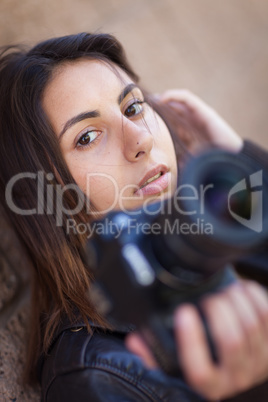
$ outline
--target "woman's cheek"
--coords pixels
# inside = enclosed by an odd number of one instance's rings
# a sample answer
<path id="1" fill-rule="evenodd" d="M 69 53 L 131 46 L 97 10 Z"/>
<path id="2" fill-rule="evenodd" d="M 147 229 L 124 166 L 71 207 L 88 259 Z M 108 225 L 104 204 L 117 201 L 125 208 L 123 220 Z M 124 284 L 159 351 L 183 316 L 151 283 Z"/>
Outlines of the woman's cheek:
<path id="1" fill-rule="evenodd" d="M 94 205 L 100 213 L 107 213 L 114 209 L 118 202 L 119 194 L 119 190 L 118 185 L 115 179 L 111 175 L 103 173 L 88 173 L 87 175 L 85 193 L 89 199 Z"/>

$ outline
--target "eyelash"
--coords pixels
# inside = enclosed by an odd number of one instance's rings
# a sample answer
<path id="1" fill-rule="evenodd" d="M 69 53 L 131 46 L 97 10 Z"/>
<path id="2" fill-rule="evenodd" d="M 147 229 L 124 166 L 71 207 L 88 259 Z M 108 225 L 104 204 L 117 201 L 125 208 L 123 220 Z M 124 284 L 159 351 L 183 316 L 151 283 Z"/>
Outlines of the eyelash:
<path id="1" fill-rule="evenodd" d="M 98 140 L 101 133 L 100 131 L 96 130 L 88 130 L 82 134 L 78 140 L 76 144 L 77 149 L 78 148 L 82 148 L 91 147 L 96 144 Z M 126 109 L 124 113 L 125 116 L 129 118 L 136 116 L 140 114 L 144 111 L 144 108 L 142 106 L 145 102 L 146 101 L 136 100 L 130 104 Z M 80 142 L 84 136 L 88 135 L 95 132 L 98 133 L 99 133 L 93 140 L 85 144 L 80 144 Z M 126 114 L 128 109 L 136 105 L 138 105 L 141 107 L 139 111 L 138 112 L 134 114 L 129 116 Z"/>
<path id="2" fill-rule="evenodd" d="M 126 117 L 130 118 L 134 116 L 136 116 L 143 112 L 144 110 L 143 106 L 141 105 L 144 105 L 145 101 L 137 100 L 137 99 L 129 105 L 126 109 L 124 113 Z M 133 115 L 129 116 L 126 115 L 127 110 L 134 106 L 135 105 L 139 105 L 141 108 L 138 112 Z"/>
<path id="3" fill-rule="evenodd" d="M 96 144 L 101 134 L 102 133 L 98 130 L 86 130 L 80 137 L 77 142 L 76 147 L 78 148 L 82 148 L 91 147 Z M 89 135 L 93 133 L 97 133 L 96 137 L 91 141 L 85 144 L 81 144 L 80 142 L 83 138 L 84 137 Z"/>

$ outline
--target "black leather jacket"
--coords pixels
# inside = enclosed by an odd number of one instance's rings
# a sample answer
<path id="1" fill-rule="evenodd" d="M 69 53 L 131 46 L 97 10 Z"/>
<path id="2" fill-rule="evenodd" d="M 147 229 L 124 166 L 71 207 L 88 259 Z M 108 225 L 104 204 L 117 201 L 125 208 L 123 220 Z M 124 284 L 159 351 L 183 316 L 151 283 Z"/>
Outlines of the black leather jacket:
<path id="1" fill-rule="evenodd" d="M 143 364 L 141 359 L 126 349 L 124 342 L 125 337 L 131 330 L 127 328 L 118 327 L 116 331 L 107 331 L 92 325 L 92 331 L 90 335 L 83 321 L 77 322 L 75 327 L 66 320 L 59 328 L 55 335 L 53 344 L 47 356 L 40 358 L 40 380 L 42 387 L 42 402 L 153 402 L 199 402 L 207 400 L 195 393 L 182 379 L 168 376 L 160 370 L 148 370 Z M 228 400 L 228 402 L 267 402 L 268 388 L 267 382 L 247 392 Z"/>
<path id="2" fill-rule="evenodd" d="M 140 358 L 128 351 L 123 343 L 128 330 L 120 328 L 113 332 L 106 332 L 100 328 L 94 327 L 91 335 L 88 332 L 82 320 L 76 327 L 64 323 L 56 335 L 54 343 L 48 355 L 43 362 L 41 379 L 42 389 L 42 402 L 132 402 L 151 401 L 158 402 L 162 401 L 171 402 L 185 401 L 198 402 L 205 400 L 191 390 L 182 379 L 169 377 L 159 370 L 148 370 L 143 364 Z"/>

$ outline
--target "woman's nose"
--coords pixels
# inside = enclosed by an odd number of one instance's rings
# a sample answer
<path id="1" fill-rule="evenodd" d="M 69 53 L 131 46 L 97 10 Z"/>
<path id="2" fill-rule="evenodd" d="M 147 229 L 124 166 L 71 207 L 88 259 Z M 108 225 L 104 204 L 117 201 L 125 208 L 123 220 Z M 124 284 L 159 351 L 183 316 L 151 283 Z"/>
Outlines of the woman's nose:
<path id="1" fill-rule="evenodd" d="M 127 160 L 132 162 L 137 161 L 144 156 L 149 154 L 153 146 L 153 142 L 154 142 L 152 133 L 150 133 L 149 129 L 144 122 L 138 124 L 132 121 L 128 120 L 123 124 L 122 131 L 123 151 L 124 155 Z"/>

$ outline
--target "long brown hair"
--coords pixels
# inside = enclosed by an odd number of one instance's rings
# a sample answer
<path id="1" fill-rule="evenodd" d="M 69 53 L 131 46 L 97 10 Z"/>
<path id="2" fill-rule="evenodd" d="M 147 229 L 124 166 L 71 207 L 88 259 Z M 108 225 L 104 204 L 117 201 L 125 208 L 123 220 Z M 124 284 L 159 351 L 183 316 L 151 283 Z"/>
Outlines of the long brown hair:
<path id="1" fill-rule="evenodd" d="M 57 139 L 42 108 L 42 94 L 56 67 L 61 63 L 85 57 L 95 59 L 100 59 L 118 66 L 123 70 L 137 83 L 139 79 L 128 63 L 121 45 L 113 36 L 106 34 L 91 34 L 83 33 L 48 40 L 39 44 L 30 50 L 19 47 L 3 49 L 0 61 L 0 134 L 1 138 L 0 155 L 0 192 L 1 202 L 11 223 L 15 228 L 29 255 L 33 268 L 32 305 L 30 340 L 31 347 L 28 353 L 28 360 L 26 369 L 28 382 L 33 383 L 36 379 L 36 367 L 39 354 L 47 352 L 54 332 L 64 312 L 75 322 L 74 306 L 87 324 L 89 319 L 102 325 L 106 325 L 89 301 L 86 294 L 91 282 L 90 274 L 83 262 L 81 251 L 84 244 L 84 237 L 65 233 L 67 219 L 72 218 L 72 213 L 64 213 L 62 225 L 57 225 L 57 215 L 55 211 L 48 214 L 37 213 L 26 215 L 19 214 L 11 210 L 7 204 L 5 193 L 7 186 L 11 179 L 22 172 L 27 172 L 27 177 L 16 181 L 12 191 L 16 202 L 16 207 L 26 211 L 36 208 L 39 201 L 37 187 L 41 177 L 45 185 L 56 186 L 75 183 L 62 156 Z M 77 203 L 77 193 L 68 191 L 63 194 L 66 209 L 72 210 Z M 74 219 L 83 222 L 85 218 L 84 209 Z M 38 176 L 37 172 L 41 172 L 42 176 Z"/>

